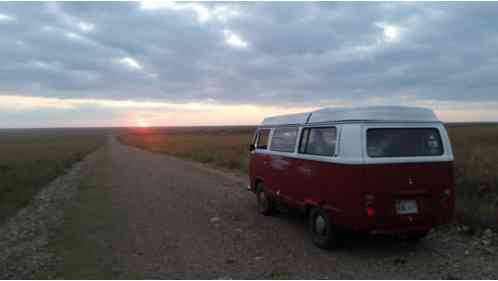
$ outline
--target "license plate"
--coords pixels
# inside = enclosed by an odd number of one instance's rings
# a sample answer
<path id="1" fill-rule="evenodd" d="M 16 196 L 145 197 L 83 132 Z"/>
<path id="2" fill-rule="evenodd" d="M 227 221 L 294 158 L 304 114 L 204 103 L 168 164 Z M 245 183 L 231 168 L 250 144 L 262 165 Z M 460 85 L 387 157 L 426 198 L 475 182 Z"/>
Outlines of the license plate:
<path id="1" fill-rule="evenodd" d="M 397 200 L 396 203 L 396 208 L 397 214 L 414 214 L 418 213 L 418 208 L 416 200 Z"/>

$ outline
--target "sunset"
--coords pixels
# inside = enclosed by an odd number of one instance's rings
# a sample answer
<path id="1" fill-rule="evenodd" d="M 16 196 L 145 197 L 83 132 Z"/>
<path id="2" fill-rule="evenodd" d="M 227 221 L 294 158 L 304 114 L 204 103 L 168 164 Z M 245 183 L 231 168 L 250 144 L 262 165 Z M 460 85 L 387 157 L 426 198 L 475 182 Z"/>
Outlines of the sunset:
<path id="1" fill-rule="evenodd" d="M 369 280 L 497 280 L 498 270 L 498 2 L 336 1 L 143 1 L 0 1 L 0 249 L 0 280 Z"/>
<path id="2" fill-rule="evenodd" d="M 0 128 L 96 126 L 136 126 L 138 121 L 129 117 L 142 113 L 149 125 L 158 126 L 218 125 L 257 124 L 267 115 L 306 111 L 313 108 L 380 105 L 407 105 L 431 107 L 444 122 L 467 121 L 498 121 L 498 98 L 494 75 L 497 71 L 495 29 L 497 16 L 495 4 L 391 3 L 363 3 L 354 5 L 341 3 L 198 3 L 146 1 L 114 3 L 70 3 L 58 2 L 0 3 L 0 28 L 3 62 L 0 68 Z M 473 15 L 479 15 L 479 26 L 473 19 Z M 119 20 L 126 17 L 126 25 Z"/>

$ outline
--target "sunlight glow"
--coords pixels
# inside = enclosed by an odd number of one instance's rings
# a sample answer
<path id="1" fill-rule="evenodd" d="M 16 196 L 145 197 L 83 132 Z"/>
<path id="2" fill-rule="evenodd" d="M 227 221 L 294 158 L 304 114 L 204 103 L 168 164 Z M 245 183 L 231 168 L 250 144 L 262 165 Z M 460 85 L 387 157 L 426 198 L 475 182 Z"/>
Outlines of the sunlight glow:
<path id="1" fill-rule="evenodd" d="M 140 2 L 140 8 L 143 10 L 148 10 L 163 9 L 167 8 L 174 9 L 177 3 L 170 1 L 149 0 L 145 0 Z"/>
<path id="2" fill-rule="evenodd" d="M 65 34 L 68 39 L 75 40 L 83 40 L 83 37 L 76 33 L 72 32 L 68 32 Z"/>
<path id="3" fill-rule="evenodd" d="M 149 122 L 148 122 L 143 119 L 138 119 L 137 121 L 136 119 L 136 124 L 137 126 L 142 128 L 146 128 L 150 126 Z"/>
<path id="4" fill-rule="evenodd" d="M 317 108 L 303 107 L 283 107 L 250 105 L 246 104 L 236 105 L 228 105 L 210 102 L 175 103 L 159 101 L 143 101 L 100 99 L 67 99 L 43 97 L 32 97 L 0 94 L 0 111 L 27 112 L 32 112 L 44 110 L 83 110 L 88 109 L 110 111 L 119 116 L 125 115 L 120 123 L 108 124 L 104 122 L 100 125 L 141 126 L 139 127 L 152 126 L 198 125 L 228 125 L 255 124 L 261 121 L 265 116 L 309 111 Z"/>
<path id="5" fill-rule="evenodd" d="M 386 42 L 399 42 L 400 38 L 400 28 L 397 26 L 384 23 L 375 23 L 377 24 L 375 25 L 383 30 L 383 40 Z"/>
<path id="6" fill-rule="evenodd" d="M 78 26 L 82 31 L 87 32 L 92 31 L 94 29 L 94 25 L 90 23 L 84 22 L 80 22 L 78 25 Z"/>
<path id="7" fill-rule="evenodd" d="M 68 102 L 55 98 L 36 97 L 26 96 L 0 95 L 0 110 L 29 110 L 52 109 L 71 109 L 75 108 L 74 105 Z"/>
<path id="8" fill-rule="evenodd" d="M 133 58 L 129 57 L 124 57 L 122 58 L 117 60 L 119 63 L 124 65 L 132 69 L 137 70 L 142 70 L 143 68 L 143 67 L 138 61 Z"/>
<path id="9" fill-rule="evenodd" d="M 141 1 L 140 6 L 141 10 L 149 10 L 168 9 L 176 11 L 190 11 L 194 12 L 197 17 L 198 22 L 203 23 L 212 20 L 217 20 L 221 22 L 226 22 L 235 17 L 239 16 L 240 12 L 236 9 L 230 6 L 224 5 L 218 5 L 214 8 L 210 8 L 202 4 L 196 3 L 185 3 L 165 1 L 151 0 Z"/>
<path id="10" fill-rule="evenodd" d="M 225 37 L 225 41 L 228 45 L 240 48 L 244 48 L 248 47 L 249 43 L 246 41 L 245 41 L 238 35 L 229 30 L 226 30 L 226 28 L 223 32 Z"/>
<path id="11" fill-rule="evenodd" d="M 0 112 L 20 114 L 36 114 L 44 112 L 62 112 L 66 113 L 87 111 L 92 112 L 99 111 L 110 114 L 109 119 L 104 121 L 74 120 L 69 124 L 83 124 L 90 126 L 89 122 L 99 122 L 93 125 L 106 126 L 133 126 L 143 128 L 154 126 L 174 126 L 183 125 L 187 126 L 202 125 L 233 125 L 258 124 L 265 117 L 275 115 L 304 112 L 315 110 L 319 107 L 254 105 L 248 104 L 221 104 L 213 101 L 182 103 L 146 100 L 142 101 L 130 100 L 95 99 L 71 99 L 10 95 L 4 95 L 0 94 Z M 478 102 L 466 102 L 456 103 L 452 101 L 420 100 L 412 100 L 408 96 L 405 100 L 407 105 L 419 106 L 433 108 L 442 121 L 477 121 L 498 120 L 498 114 L 495 110 L 498 106 L 497 102 L 489 102 L 485 108 Z M 341 107 L 352 106 L 353 101 L 336 100 L 330 101 L 330 105 Z M 0 120 L 0 127 L 17 127 L 22 126 L 22 122 L 15 124 Z M 376 105 L 385 104 L 386 100 L 379 97 L 378 100 L 368 100 L 366 105 Z M 61 120 L 60 126 L 68 125 Z"/>
<path id="12" fill-rule="evenodd" d="M 13 16 L 11 16 L 9 15 L 0 13 L 0 22 L 7 22 L 16 20 L 17 19 Z"/>
<path id="13" fill-rule="evenodd" d="M 387 41 L 395 41 L 399 36 L 399 32 L 397 27 L 391 26 L 387 26 L 384 30 L 384 35 Z"/>
<path id="14" fill-rule="evenodd" d="M 210 12 L 208 8 L 200 4 L 196 3 L 179 3 L 168 1 L 147 0 L 141 2 L 140 8 L 143 10 L 169 9 L 176 10 L 190 10 L 194 12 L 197 16 L 198 22 L 207 22 L 210 18 Z"/>

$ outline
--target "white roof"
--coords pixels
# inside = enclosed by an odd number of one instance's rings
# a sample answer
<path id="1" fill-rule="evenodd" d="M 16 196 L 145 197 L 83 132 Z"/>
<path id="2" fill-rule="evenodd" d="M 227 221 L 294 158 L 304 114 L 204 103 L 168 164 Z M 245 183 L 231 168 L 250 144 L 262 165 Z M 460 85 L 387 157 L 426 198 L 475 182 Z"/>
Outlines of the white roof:
<path id="1" fill-rule="evenodd" d="M 320 123 L 344 121 L 375 121 L 410 122 L 439 122 L 439 120 L 431 109 L 418 107 L 396 106 L 374 106 L 370 107 L 342 108 L 326 108 L 306 113 L 284 115 L 265 118 L 261 125 L 275 125 L 298 124 Z"/>
<path id="2" fill-rule="evenodd" d="M 270 117 L 264 119 L 262 125 L 272 125 L 293 124 L 302 124 L 306 123 L 308 118 L 311 113 L 307 112 L 309 113 L 302 113 L 285 115 Z"/>

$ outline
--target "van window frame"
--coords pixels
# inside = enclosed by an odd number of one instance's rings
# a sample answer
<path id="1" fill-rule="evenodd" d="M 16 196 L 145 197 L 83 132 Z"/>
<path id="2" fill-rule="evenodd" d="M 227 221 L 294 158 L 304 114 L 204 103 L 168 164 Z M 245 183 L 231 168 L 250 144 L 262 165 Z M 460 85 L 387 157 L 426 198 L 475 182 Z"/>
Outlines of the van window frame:
<path id="1" fill-rule="evenodd" d="M 279 127 L 272 128 L 271 139 L 272 140 L 270 144 L 269 143 L 268 151 L 279 153 L 281 153 L 294 154 L 296 151 L 296 145 L 298 144 L 300 137 L 301 130 L 299 126 L 277 126 Z M 281 129 L 284 128 L 295 129 L 296 131 L 296 135 L 295 140 L 292 151 L 281 151 L 272 149 L 273 142 L 273 138 L 275 134 L 276 130 Z"/>
<path id="2" fill-rule="evenodd" d="M 257 151 L 270 151 L 271 140 L 273 132 L 273 128 L 259 128 L 256 133 L 255 141 L 254 143 L 256 152 Z M 267 143 L 266 148 L 263 148 L 259 146 L 259 142 L 261 134 L 261 131 L 268 131 L 268 139 Z"/>
<path id="3" fill-rule="evenodd" d="M 299 141 L 297 145 L 297 153 L 300 155 L 318 157 L 333 158 L 338 157 L 340 133 L 339 132 L 339 127 L 332 125 L 325 125 L 323 126 L 305 126 L 301 127 L 299 137 Z M 335 140 L 336 142 L 334 148 L 334 152 L 332 155 L 318 154 L 302 152 L 300 150 L 303 139 L 305 129 L 306 130 L 310 131 L 309 132 L 313 129 L 320 129 L 322 128 L 331 128 L 335 129 L 335 133 L 336 135 Z M 307 142 L 309 141 L 309 137 L 310 135 L 308 132 L 307 138 Z"/>
<path id="4" fill-rule="evenodd" d="M 366 132 L 366 135 L 365 135 L 367 147 L 366 153 L 369 158 L 392 158 L 415 157 L 431 157 L 442 156 L 445 152 L 443 141 L 441 134 L 438 128 L 429 128 L 427 127 L 423 128 L 419 127 L 407 128 L 406 127 L 400 128 L 394 128 L 390 127 L 392 128 L 367 128 L 365 132 Z M 436 132 L 437 134 L 438 140 L 437 140 L 440 146 L 440 153 L 436 154 L 414 155 L 387 155 L 375 156 L 370 154 L 368 150 L 368 144 L 369 142 L 368 137 L 369 131 L 382 130 L 431 130 Z"/>

